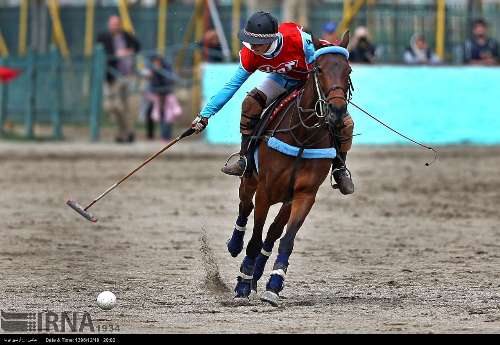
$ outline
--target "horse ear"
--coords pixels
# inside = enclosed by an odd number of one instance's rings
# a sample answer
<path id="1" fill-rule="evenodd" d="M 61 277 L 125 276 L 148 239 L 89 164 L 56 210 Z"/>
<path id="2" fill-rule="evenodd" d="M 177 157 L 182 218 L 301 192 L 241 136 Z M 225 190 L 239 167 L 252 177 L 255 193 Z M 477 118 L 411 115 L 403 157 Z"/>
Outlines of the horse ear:
<path id="1" fill-rule="evenodd" d="M 313 37 L 313 44 L 315 48 L 315 50 L 316 50 L 322 47 L 322 45 L 320 41 L 320 40 L 315 37 Z"/>
<path id="2" fill-rule="evenodd" d="M 347 30 L 343 33 L 341 41 L 339 45 L 342 47 L 347 48 L 349 44 L 349 30 Z"/>

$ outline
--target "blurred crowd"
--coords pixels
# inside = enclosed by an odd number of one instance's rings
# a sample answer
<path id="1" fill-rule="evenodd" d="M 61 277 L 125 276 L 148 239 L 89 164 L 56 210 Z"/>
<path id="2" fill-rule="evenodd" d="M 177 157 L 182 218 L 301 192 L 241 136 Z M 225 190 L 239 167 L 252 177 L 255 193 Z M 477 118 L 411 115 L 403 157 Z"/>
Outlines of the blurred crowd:
<path id="1" fill-rule="evenodd" d="M 500 62 L 500 54 L 497 40 L 488 36 L 488 23 L 483 19 L 478 19 L 473 22 L 470 38 L 463 43 L 463 64 L 486 65 L 498 65 Z M 363 26 L 359 26 L 353 31 L 349 47 L 350 57 L 351 62 L 356 63 L 373 64 L 379 62 L 380 50 L 377 45 L 367 27 Z M 431 65 L 444 63 L 443 61 L 435 52 L 435 48 L 430 46 L 427 39 L 423 33 L 415 32 L 409 39 L 408 45 L 401 57 L 401 63 L 412 65 L 419 65 L 426 64 Z M 222 62 L 222 49 L 217 34 L 215 30 L 208 30 L 205 34 L 203 41 L 205 62 Z M 329 21 L 323 25 L 322 31 L 319 36 L 323 39 L 335 44 L 338 40 L 337 33 L 337 24 L 333 21 Z"/>

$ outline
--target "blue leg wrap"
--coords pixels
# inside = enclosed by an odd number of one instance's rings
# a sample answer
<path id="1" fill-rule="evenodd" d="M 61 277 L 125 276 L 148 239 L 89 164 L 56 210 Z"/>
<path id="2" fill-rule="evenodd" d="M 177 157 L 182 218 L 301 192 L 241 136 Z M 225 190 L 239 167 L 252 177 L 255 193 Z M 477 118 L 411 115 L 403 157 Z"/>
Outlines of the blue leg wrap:
<path id="1" fill-rule="evenodd" d="M 266 285 L 266 290 L 274 291 L 277 295 L 283 288 L 284 286 L 284 274 L 286 273 L 288 265 L 289 265 L 288 261 L 289 255 L 283 254 L 279 254 L 275 262 L 273 269 L 274 271 L 278 271 L 278 270 L 282 271 L 283 275 L 276 273 L 272 273 Z"/>
<path id="2" fill-rule="evenodd" d="M 236 223 L 238 226 L 245 227 L 248 221 L 248 218 L 246 218 L 242 216 L 238 216 Z"/>
<path id="3" fill-rule="evenodd" d="M 237 257 L 242 250 L 244 245 L 244 240 L 243 242 L 245 232 L 234 229 L 232 236 L 227 245 L 228 250 L 232 257 Z"/>
<path id="4" fill-rule="evenodd" d="M 232 236 L 227 245 L 228 250 L 232 257 L 237 257 L 241 252 L 243 249 L 244 243 L 244 239 L 245 231 L 241 231 L 235 228 L 233 232 Z M 236 225 L 240 227 L 245 227 L 247 223 L 248 219 L 241 216 L 238 216 L 238 218 L 236 222 Z"/>
<path id="5" fill-rule="evenodd" d="M 266 290 L 269 290 L 274 292 L 277 294 L 283 289 L 284 285 L 284 278 L 281 276 L 277 274 L 272 274 L 269 279 L 268 283 L 266 285 Z"/>
<path id="6" fill-rule="evenodd" d="M 261 253 L 257 256 L 256 260 L 254 272 L 254 281 L 256 282 L 261 278 L 267 262 L 269 258 L 270 257 Z M 270 253 L 272 252 L 273 244 L 271 244 L 264 242 L 262 249 L 264 251 Z"/>
<path id="7" fill-rule="evenodd" d="M 252 258 L 246 255 L 240 267 L 240 272 L 245 275 L 248 276 L 253 276 L 254 272 L 255 260 L 256 262 L 255 258 Z"/>
<path id="8" fill-rule="evenodd" d="M 289 256 L 290 255 L 280 253 L 277 257 L 275 263 L 273 267 L 273 271 L 274 270 L 282 269 L 286 273 L 287 268 L 289 264 L 288 260 Z"/>
<path id="9" fill-rule="evenodd" d="M 240 298 L 249 296 L 251 292 L 253 279 L 252 278 L 254 270 L 255 263 L 255 259 L 250 257 L 246 256 L 243 261 L 240 268 L 241 275 L 238 277 L 238 281 L 234 291 L 235 291 L 236 295 L 235 297 Z"/>
<path id="10" fill-rule="evenodd" d="M 236 286 L 234 290 L 236 294 L 235 297 L 238 298 L 245 298 L 249 296 L 251 292 L 252 284 L 252 280 L 247 280 L 240 277 L 238 277 L 238 281 Z"/>
<path id="11" fill-rule="evenodd" d="M 262 248 L 265 251 L 270 253 L 270 251 L 271 253 L 274 245 L 274 243 L 269 243 L 266 241 L 264 241 Z"/>
<path id="12" fill-rule="evenodd" d="M 266 264 L 269 257 L 264 255 L 260 253 L 257 258 L 256 261 L 254 275 L 254 280 L 257 281 L 261 278 Z"/>

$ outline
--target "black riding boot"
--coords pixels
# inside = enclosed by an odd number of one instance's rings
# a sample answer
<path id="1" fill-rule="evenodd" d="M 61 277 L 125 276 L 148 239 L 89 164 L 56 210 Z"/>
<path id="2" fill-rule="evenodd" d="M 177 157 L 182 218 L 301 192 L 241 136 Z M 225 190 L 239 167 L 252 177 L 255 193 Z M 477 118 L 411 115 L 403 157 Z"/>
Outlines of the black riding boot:
<path id="1" fill-rule="evenodd" d="M 352 194 L 354 191 L 354 185 L 352 180 L 351 175 L 345 164 L 347 153 L 339 152 L 340 160 L 338 156 L 332 160 L 332 174 L 334 181 L 335 179 L 336 184 L 332 186 L 335 189 L 339 189 L 341 193 L 345 195 Z"/>
<path id="2" fill-rule="evenodd" d="M 246 169 L 247 164 L 247 160 L 246 156 L 248 151 L 249 142 L 250 144 L 251 135 L 242 135 L 241 147 L 239 152 L 240 156 L 239 160 L 229 165 L 224 166 L 221 170 L 225 174 L 237 176 L 243 176 Z"/>

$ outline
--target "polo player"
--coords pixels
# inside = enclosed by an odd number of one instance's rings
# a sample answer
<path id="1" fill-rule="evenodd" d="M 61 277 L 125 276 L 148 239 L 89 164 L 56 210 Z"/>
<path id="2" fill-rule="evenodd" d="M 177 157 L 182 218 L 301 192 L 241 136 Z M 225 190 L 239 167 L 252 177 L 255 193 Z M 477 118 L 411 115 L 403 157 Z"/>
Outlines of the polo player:
<path id="1" fill-rule="evenodd" d="M 291 22 L 279 24 L 277 19 L 268 12 L 259 11 L 250 16 L 244 28 L 239 32 L 239 38 L 244 45 L 240 53 L 240 64 L 235 74 L 216 95 L 211 98 L 191 124 L 198 134 L 208 125 L 209 118 L 218 112 L 232 97 L 251 74 L 258 70 L 269 73 L 268 77 L 257 87 L 250 91 L 243 102 L 240 125 L 240 131 L 242 135 L 239 160 L 232 164 L 224 166 L 221 171 L 229 175 L 242 176 L 246 170 L 248 149 L 252 133 L 260 119 L 263 110 L 282 94 L 288 92 L 304 83 L 313 67 L 315 48 L 311 35 L 304 31 L 303 27 Z M 332 161 L 332 175 L 339 189 L 342 194 L 352 194 L 354 190 L 354 185 L 345 164 L 348 152 L 352 144 L 353 122 L 351 117 L 346 113 L 335 129 L 336 140 L 339 144 L 337 157 Z M 323 40 L 323 44 L 332 44 Z"/>

